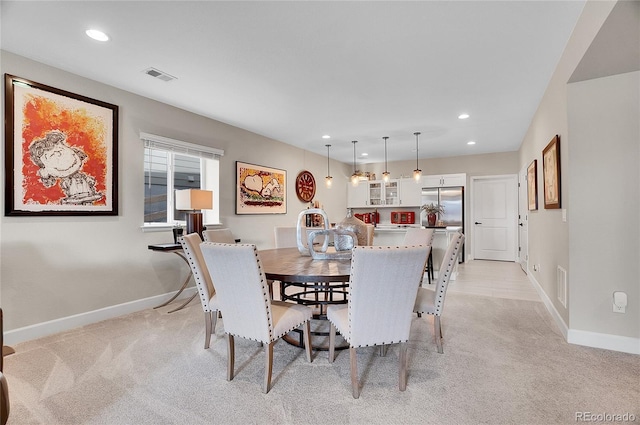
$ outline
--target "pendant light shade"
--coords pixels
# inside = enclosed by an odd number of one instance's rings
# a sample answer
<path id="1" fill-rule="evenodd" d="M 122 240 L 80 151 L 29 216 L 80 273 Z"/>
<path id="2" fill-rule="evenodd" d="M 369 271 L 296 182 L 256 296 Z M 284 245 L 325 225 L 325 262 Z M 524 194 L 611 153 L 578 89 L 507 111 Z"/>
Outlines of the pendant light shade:
<path id="1" fill-rule="evenodd" d="M 384 143 L 384 148 L 385 166 L 385 170 L 382 174 L 383 181 L 388 182 L 390 179 L 390 174 L 387 170 L 387 142 L 388 136 L 384 136 L 386 137 L 383 137 Z"/>
<path id="2" fill-rule="evenodd" d="M 359 182 L 359 178 L 356 171 L 356 145 L 357 141 L 352 141 L 354 154 L 353 155 L 353 173 L 351 177 L 351 182 L 353 186 L 357 186 Z"/>
<path id="3" fill-rule="evenodd" d="M 330 144 L 326 144 L 327 150 L 327 175 L 325 178 L 326 187 L 331 189 L 332 183 L 332 177 L 330 174 L 330 163 L 329 150 L 331 145 Z"/>
<path id="4" fill-rule="evenodd" d="M 419 132 L 415 132 L 414 134 L 416 137 L 416 168 L 413 172 L 413 177 L 416 182 L 419 182 L 421 178 L 422 174 L 422 172 L 420 168 L 419 170 L 418 157 L 418 138 L 421 133 Z"/>

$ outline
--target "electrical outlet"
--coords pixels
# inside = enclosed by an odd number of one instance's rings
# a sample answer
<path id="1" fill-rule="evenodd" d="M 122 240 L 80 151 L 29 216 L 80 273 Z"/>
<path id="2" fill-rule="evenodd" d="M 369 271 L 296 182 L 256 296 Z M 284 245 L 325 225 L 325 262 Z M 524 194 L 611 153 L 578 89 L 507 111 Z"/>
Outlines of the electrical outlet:
<path id="1" fill-rule="evenodd" d="M 618 313 L 625 313 L 625 311 L 627 304 L 627 295 L 625 292 L 619 291 L 615 291 L 613 294 L 613 312 Z"/>

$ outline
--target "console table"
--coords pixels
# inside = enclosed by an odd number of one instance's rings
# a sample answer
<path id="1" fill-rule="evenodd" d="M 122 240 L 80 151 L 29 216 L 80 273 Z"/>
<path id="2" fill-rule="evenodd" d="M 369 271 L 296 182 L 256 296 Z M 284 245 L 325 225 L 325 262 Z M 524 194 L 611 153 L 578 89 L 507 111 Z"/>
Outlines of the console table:
<path id="1" fill-rule="evenodd" d="M 154 308 L 155 309 L 166 306 L 176 299 L 184 290 L 187 286 L 192 276 L 191 268 L 180 243 L 165 243 L 163 244 L 158 244 L 148 245 L 148 249 L 155 251 L 175 254 L 181 258 L 187 264 L 189 272 L 182 285 L 180 288 L 170 299 Z M 190 303 L 197 295 L 196 291 L 188 300 L 178 307 L 167 312 L 170 313 L 180 310 Z"/>

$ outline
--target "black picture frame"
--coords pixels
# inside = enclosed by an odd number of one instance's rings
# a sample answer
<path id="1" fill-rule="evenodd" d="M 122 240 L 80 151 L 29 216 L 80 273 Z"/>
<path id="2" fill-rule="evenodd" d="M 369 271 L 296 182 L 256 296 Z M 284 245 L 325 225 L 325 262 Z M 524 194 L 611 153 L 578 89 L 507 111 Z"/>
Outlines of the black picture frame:
<path id="1" fill-rule="evenodd" d="M 560 158 L 560 136 L 556 134 L 544 149 L 542 154 L 543 160 L 544 209 L 561 209 L 561 181 Z"/>
<path id="2" fill-rule="evenodd" d="M 59 216 L 118 215 L 118 106 L 5 73 L 5 216 Z"/>

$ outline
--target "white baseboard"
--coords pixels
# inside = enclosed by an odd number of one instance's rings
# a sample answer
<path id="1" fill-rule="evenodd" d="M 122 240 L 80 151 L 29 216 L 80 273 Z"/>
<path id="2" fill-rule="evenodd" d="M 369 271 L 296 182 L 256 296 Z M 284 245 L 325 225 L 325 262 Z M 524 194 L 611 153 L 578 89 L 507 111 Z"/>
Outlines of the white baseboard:
<path id="1" fill-rule="evenodd" d="M 606 349 L 633 354 L 640 354 L 640 338 L 626 337 L 622 336 L 570 329 L 567 342 L 579 345 Z"/>
<path id="2" fill-rule="evenodd" d="M 532 274 L 528 272 L 527 277 L 532 283 L 542 300 L 545 306 L 557 325 L 565 340 L 567 340 L 569 330 L 567 325 L 564 321 L 559 313 L 556 309 L 552 302 Z"/>
<path id="3" fill-rule="evenodd" d="M 561 332 L 567 342 L 573 344 L 634 354 L 640 354 L 640 338 L 636 338 L 578 330 L 569 328 L 564 321 L 549 298 L 532 274 L 528 272 L 527 276 L 532 283 Z"/>
<path id="4" fill-rule="evenodd" d="M 4 345 L 11 345 L 51 335 L 108 319 L 117 317 L 157 306 L 166 300 L 171 298 L 177 291 L 169 293 L 133 301 L 104 308 L 79 314 L 8 331 L 4 332 Z M 196 287 L 188 287 L 171 304 L 171 306 L 178 306 L 177 302 L 193 295 L 196 291 Z"/>

